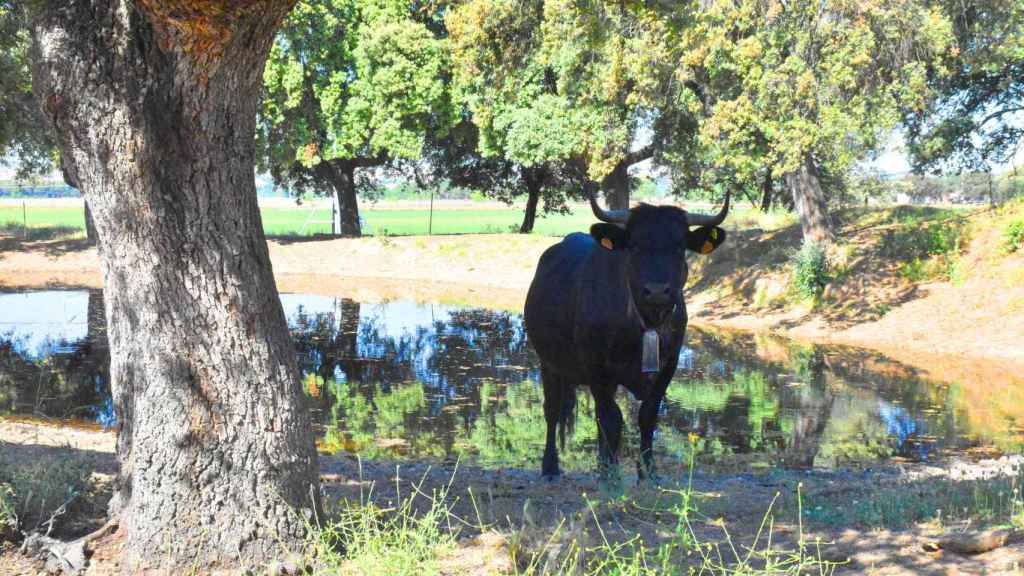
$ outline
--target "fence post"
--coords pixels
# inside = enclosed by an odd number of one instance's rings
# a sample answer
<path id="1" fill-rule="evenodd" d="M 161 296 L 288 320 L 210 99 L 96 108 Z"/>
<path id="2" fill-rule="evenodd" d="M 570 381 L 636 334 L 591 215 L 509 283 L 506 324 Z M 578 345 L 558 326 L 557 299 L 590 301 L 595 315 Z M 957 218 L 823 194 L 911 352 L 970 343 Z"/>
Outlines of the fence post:
<path id="1" fill-rule="evenodd" d="M 429 211 L 428 222 L 428 236 L 432 236 L 432 221 L 433 209 L 434 193 L 434 189 L 432 186 L 431 190 Z"/>
<path id="2" fill-rule="evenodd" d="M 27 239 L 28 235 L 27 228 L 27 210 L 26 201 L 23 200 L 23 238 Z"/>

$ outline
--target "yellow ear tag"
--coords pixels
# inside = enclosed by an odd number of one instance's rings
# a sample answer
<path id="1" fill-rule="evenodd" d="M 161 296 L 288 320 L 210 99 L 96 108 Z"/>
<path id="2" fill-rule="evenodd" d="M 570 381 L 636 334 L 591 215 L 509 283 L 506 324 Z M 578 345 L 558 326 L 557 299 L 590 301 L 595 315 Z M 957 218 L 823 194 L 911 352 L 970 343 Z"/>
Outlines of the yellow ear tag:
<path id="1" fill-rule="evenodd" d="M 710 231 L 710 236 L 712 240 L 716 240 L 718 239 L 718 235 L 717 228 L 712 228 L 711 233 Z"/>
<path id="2" fill-rule="evenodd" d="M 712 252 L 714 250 L 715 246 L 709 241 L 705 241 L 701 249 L 701 253 L 704 254 L 708 254 Z"/>
<path id="3" fill-rule="evenodd" d="M 612 242 L 609 238 L 605 237 L 601 239 L 600 244 L 605 248 L 609 250 L 613 250 L 613 244 Z"/>

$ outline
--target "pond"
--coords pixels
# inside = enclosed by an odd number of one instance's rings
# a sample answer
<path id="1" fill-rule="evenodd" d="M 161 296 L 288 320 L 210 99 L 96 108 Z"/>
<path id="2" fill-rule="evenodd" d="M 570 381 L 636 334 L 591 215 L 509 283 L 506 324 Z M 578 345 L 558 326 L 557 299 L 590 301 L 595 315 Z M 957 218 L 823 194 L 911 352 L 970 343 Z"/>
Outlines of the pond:
<path id="1" fill-rule="evenodd" d="M 948 452 L 979 448 L 1010 451 L 1024 445 L 1024 399 L 1018 382 L 948 384 L 926 380 L 914 369 L 873 353 L 851 348 L 801 344 L 772 336 L 690 328 L 675 378 L 667 394 L 656 443 L 659 459 L 683 460 L 692 448 L 701 460 L 736 459 L 751 466 L 830 467 L 895 458 L 929 460 Z M 320 295 L 282 294 L 282 301 L 294 340 L 304 388 L 315 413 L 317 440 L 322 451 L 375 457 L 471 461 L 484 466 L 539 468 L 544 431 L 538 362 L 526 338 L 520 315 L 509 312 L 405 301 L 366 303 Z M 109 350 L 104 329 L 102 291 L 62 291 L 0 293 L 0 416 L 65 420 L 65 424 L 110 427 L 116 424 L 108 389 Z M 592 469 L 597 432 L 588 393 L 581 390 L 578 425 L 562 458 L 569 470 Z M 636 451 L 635 402 L 622 390 L 619 399 L 627 419 L 624 458 L 633 459 Z M 979 394 L 978 385 L 997 392 Z"/>

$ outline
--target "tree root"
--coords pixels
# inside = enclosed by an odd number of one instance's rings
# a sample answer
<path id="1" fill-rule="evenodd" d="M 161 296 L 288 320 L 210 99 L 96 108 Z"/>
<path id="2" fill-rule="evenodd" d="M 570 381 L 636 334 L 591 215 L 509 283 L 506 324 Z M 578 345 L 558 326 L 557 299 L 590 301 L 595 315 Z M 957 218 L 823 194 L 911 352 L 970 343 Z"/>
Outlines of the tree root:
<path id="1" fill-rule="evenodd" d="M 36 532 L 28 536 L 22 545 L 21 552 L 44 563 L 46 571 L 52 574 L 57 573 L 73 575 L 81 574 L 87 565 L 88 547 L 92 542 L 106 535 L 113 529 L 118 526 L 118 518 L 112 518 L 101 527 L 92 533 L 69 542 L 64 542 Z"/>

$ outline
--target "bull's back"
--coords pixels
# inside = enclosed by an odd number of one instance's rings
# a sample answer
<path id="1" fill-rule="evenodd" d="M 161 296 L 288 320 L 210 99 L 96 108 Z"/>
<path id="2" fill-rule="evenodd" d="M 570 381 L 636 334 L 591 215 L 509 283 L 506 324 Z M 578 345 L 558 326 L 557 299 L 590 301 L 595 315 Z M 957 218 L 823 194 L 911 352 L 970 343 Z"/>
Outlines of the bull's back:
<path id="1" fill-rule="evenodd" d="M 574 302 L 579 273 L 597 244 L 589 234 L 573 233 L 545 251 L 540 258 L 535 275 L 529 290 L 524 311 L 524 322 L 529 339 L 542 360 L 552 368 L 565 364 L 570 360 L 575 308 Z"/>

